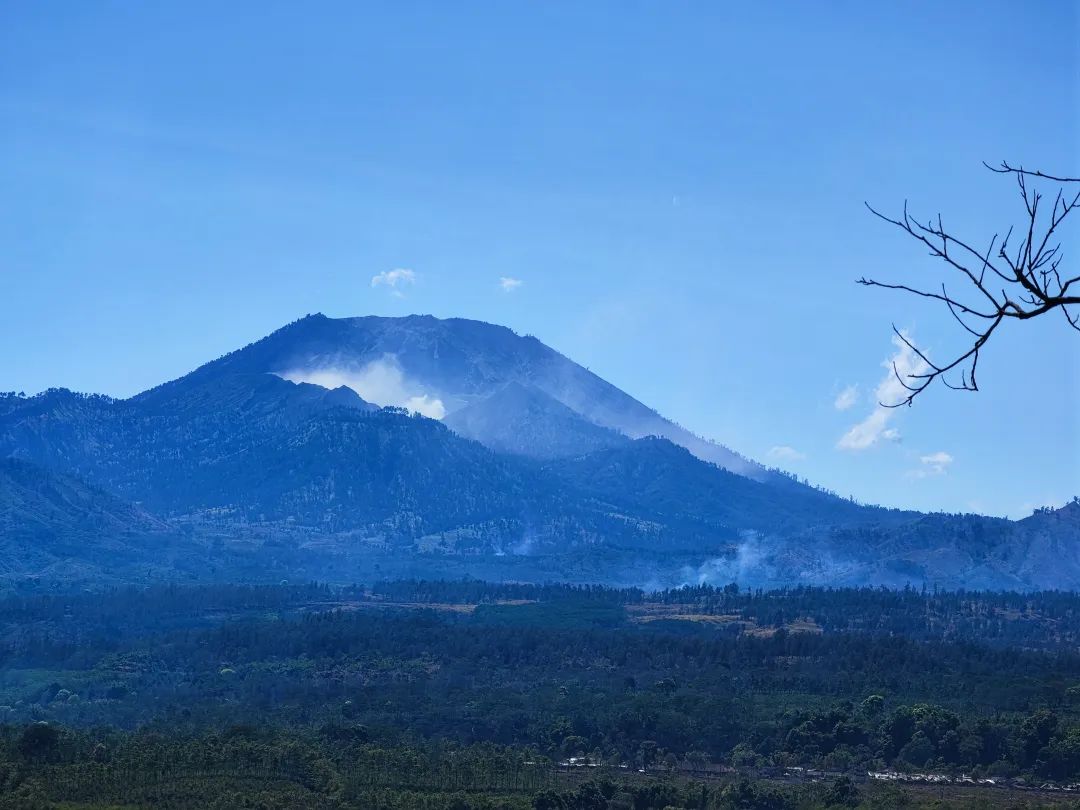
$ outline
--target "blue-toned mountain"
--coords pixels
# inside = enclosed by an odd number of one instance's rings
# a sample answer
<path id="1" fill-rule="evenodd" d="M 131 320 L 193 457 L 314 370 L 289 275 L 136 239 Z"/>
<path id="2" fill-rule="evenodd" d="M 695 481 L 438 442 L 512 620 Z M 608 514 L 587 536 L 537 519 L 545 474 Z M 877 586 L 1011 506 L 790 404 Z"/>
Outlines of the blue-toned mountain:
<path id="1" fill-rule="evenodd" d="M 0 394 L 0 459 L 7 459 L 0 540 L 10 564 L 0 578 L 82 570 L 85 579 L 149 562 L 150 574 L 256 579 L 302 576 L 362 581 L 389 571 L 430 576 L 470 574 L 516 579 L 566 579 L 626 584 L 732 580 L 764 584 L 939 584 L 954 587 L 1080 587 L 1080 534 L 1075 505 L 1015 523 L 976 516 L 924 515 L 861 505 L 818 490 L 691 435 L 626 394 L 536 340 L 487 323 L 426 317 L 335 319 L 311 315 L 191 373 L 126 400 L 53 389 L 32 397 Z"/>
<path id="2" fill-rule="evenodd" d="M 329 386 L 348 385 L 362 397 L 379 405 L 403 406 L 454 423 L 457 412 L 487 410 L 481 418 L 469 418 L 472 438 L 501 447 L 507 435 L 541 396 L 564 407 L 561 427 L 592 436 L 590 444 L 598 438 L 597 426 L 633 438 L 661 436 L 683 446 L 702 459 L 755 479 L 766 480 L 770 474 L 760 465 L 719 444 L 709 442 L 676 425 L 642 403 L 531 336 L 520 336 L 505 327 L 464 319 L 439 319 L 431 316 L 331 318 L 316 313 L 299 320 L 246 347 L 203 366 L 190 375 L 141 395 L 136 399 L 154 399 L 173 390 L 219 376 L 238 373 L 272 373 L 297 382 L 314 382 Z M 517 448 L 529 455 L 547 456 L 550 445 L 546 430 L 538 430 L 536 446 L 519 441 Z M 531 392 L 508 403 L 508 390 Z M 495 399 L 485 410 L 484 401 Z"/>

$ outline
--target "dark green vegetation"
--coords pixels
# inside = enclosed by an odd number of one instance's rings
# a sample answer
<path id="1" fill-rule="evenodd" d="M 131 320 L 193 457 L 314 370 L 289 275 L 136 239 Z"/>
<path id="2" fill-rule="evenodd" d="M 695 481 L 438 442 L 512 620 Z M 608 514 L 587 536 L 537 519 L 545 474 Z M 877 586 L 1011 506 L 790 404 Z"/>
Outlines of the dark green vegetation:
<path id="1" fill-rule="evenodd" d="M 178 379 L 123 401 L 55 389 L 34 396 L 0 395 L 0 459 L 19 459 L 0 468 L 0 589 L 34 581 L 67 584 L 320 579 L 344 583 L 373 576 L 477 577 L 495 580 L 567 581 L 662 587 L 700 580 L 768 585 L 840 583 L 1024 589 L 1080 586 L 1080 507 L 1075 505 L 1017 522 L 969 515 L 925 515 L 860 505 L 758 465 L 686 431 L 538 341 L 489 324 L 426 317 L 333 319 L 310 315 Z M 426 401 L 445 403 L 444 422 L 372 405 L 347 386 L 331 389 L 289 379 L 349 380 L 360 389 L 373 368 Z"/>
<path id="2" fill-rule="evenodd" d="M 501 808 L 679 808 L 877 806 L 922 801 L 922 793 L 865 782 L 866 770 L 895 769 L 1066 783 L 1080 778 L 1080 597 L 1057 593 L 1026 595 L 802 589 L 764 593 L 702 587 L 648 594 L 633 589 L 406 581 L 365 588 L 203 586 L 9 596 L 0 602 L 0 798 L 17 807 L 67 800 L 94 806 L 222 806 Z M 785 780 L 785 767 L 823 768 L 831 773 L 819 784 Z M 603 767 L 558 769 L 569 757 L 586 757 Z M 994 802 L 1032 794 L 987 787 Z"/>

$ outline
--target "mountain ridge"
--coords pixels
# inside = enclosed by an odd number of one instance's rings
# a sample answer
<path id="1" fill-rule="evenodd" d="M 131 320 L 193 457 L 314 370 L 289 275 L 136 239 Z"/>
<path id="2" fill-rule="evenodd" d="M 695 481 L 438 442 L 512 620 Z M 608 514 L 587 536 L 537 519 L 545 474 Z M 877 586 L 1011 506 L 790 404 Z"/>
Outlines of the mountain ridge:
<path id="1" fill-rule="evenodd" d="M 930 583 L 950 587 L 1080 587 L 1080 510 L 1074 505 L 1014 522 L 975 516 L 931 515 L 857 504 L 770 470 L 750 477 L 704 459 L 664 435 L 627 436 L 592 419 L 597 414 L 639 414 L 647 407 L 541 343 L 505 328 L 459 319 L 333 319 L 311 315 L 169 382 L 122 400 L 52 389 L 32 397 L 0 394 L 0 457 L 31 464 L 73 492 L 90 487 L 117 515 L 147 513 L 163 528 L 177 572 L 212 558 L 214 570 L 256 578 L 303 570 L 357 578 L 386 569 L 431 575 L 451 571 L 514 578 L 564 578 L 625 584 L 713 581 L 728 578 L 766 585 Z M 13 558 L 38 559 L 33 538 L 71 536 L 67 526 L 83 518 L 39 506 L 31 510 L 10 509 L 5 536 Z M 80 544 L 65 546 L 73 562 L 142 559 L 140 551 L 114 545 L 124 523 L 94 525 L 89 507 Z M 319 383 L 288 377 L 290 363 L 325 363 L 329 357 L 339 365 Z M 402 407 L 379 407 L 378 399 L 391 398 L 447 411 L 439 421 Z M 594 392 L 600 402 L 580 404 Z"/>

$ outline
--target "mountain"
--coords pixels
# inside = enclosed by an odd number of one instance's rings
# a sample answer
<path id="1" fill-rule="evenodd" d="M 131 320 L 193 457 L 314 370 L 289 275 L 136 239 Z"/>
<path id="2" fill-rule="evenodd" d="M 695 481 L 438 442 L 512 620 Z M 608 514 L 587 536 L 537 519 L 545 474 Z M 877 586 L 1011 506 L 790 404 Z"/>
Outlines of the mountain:
<path id="1" fill-rule="evenodd" d="M 9 398 L 0 408 L 0 451 L 91 482 L 170 519 L 205 527 L 252 525 L 331 535 L 347 533 L 368 543 L 487 553 L 520 546 L 556 552 L 583 546 L 719 551 L 743 530 L 765 530 L 787 522 L 804 525 L 806 498 L 818 505 L 817 521 L 878 520 L 886 512 L 856 506 L 775 475 L 766 483 L 731 473 L 658 436 L 636 440 L 593 421 L 588 415 L 652 411 L 537 341 L 485 323 L 424 317 L 334 320 L 312 315 L 178 379 L 123 401 L 55 389 L 28 399 Z M 392 408 L 379 410 L 355 391 L 452 408 L 441 423 Z M 619 478 L 619 468 L 660 470 L 657 454 L 674 454 L 677 472 L 642 488 Z M 575 410 L 548 392 L 555 389 L 582 409 Z M 299 366 L 324 385 L 299 380 Z M 607 464 L 620 460 L 606 475 L 589 466 Z M 693 508 L 679 508 L 693 492 Z"/>
<path id="2" fill-rule="evenodd" d="M 635 419 L 671 433 L 675 428 L 632 398 L 534 340 L 488 324 L 424 317 L 336 320 L 312 315 L 182 377 L 125 400 L 52 389 L 32 397 L 0 394 L 0 459 L 5 459 L 0 543 L 10 563 L 0 580 L 38 575 L 68 582 L 153 577 L 272 579 L 303 577 L 359 582 L 389 574 L 667 585 L 736 579 L 747 584 L 914 584 L 990 588 L 1080 587 L 1080 508 L 1075 504 L 1017 522 L 967 515 L 928 515 L 859 505 L 751 464 L 747 476 L 701 458 L 704 453 L 660 435 L 635 436 L 625 426 Z"/>
<path id="3" fill-rule="evenodd" d="M 299 320 L 246 347 L 207 364 L 186 377 L 145 394 L 151 398 L 176 387 L 227 374 L 244 373 L 272 373 L 293 381 L 348 386 L 375 404 L 403 406 L 440 419 L 495 396 L 496 400 L 487 410 L 489 414 L 506 395 L 507 385 L 516 384 L 561 404 L 578 418 L 578 433 L 587 434 L 589 426 L 605 427 L 631 438 L 659 435 L 687 448 L 699 457 L 737 473 L 762 480 L 770 475 L 764 468 L 723 446 L 701 439 L 531 336 L 519 336 L 508 328 L 465 319 L 438 319 L 431 316 L 331 318 L 316 313 Z M 507 423 L 485 417 L 469 421 L 491 427 L 491 436 L 484 432 L 470 436 L 495 447 L 504 441 Z M 537 430 L 538 446 L 520 446 L 527 455 L 543 456 L 548 432 Z"/>

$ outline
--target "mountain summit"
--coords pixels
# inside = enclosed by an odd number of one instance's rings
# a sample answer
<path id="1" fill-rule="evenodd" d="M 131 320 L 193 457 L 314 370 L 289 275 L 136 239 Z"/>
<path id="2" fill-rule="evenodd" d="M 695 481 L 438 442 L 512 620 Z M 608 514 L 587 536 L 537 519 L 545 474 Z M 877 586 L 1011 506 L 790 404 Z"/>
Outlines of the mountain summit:
<path id="1" fill-rule="evenodd" d="M 205 365 L 185 377 L 140 396 L 144 397 L 234 373 L 269 373 L 297 383 L 310 383 L 333 389 L 344 385 L 364 400 L 382 406 L 399 406 L 448 423 L 452 428 L 495 449 L 539 457 L 584 452 L 617 440 L 612 432 L 632 439 L 657 435 L 682 446 L 701 459 L 759 481 L 770 476 L 764 468 L 728 448 L 696 436 L 532 336 L 522 336 L 505 327 L 472 320 L 417 315 L 395 318 L 373 316 L 335 319 L 317 313 L 291 323 L 259 341 Z M 556 442 L 550 436 L 557 429 L 562 438 Z M 581 439 L 581 447 L 574 447 L 572 435 Z M 506 441 L 511 432 L 516 436 L 510 447 Z"/>

